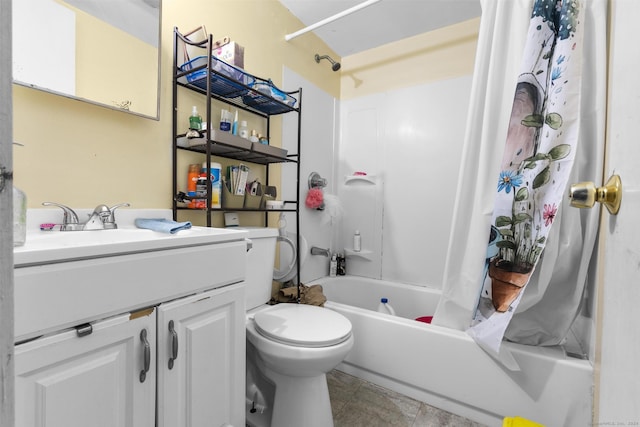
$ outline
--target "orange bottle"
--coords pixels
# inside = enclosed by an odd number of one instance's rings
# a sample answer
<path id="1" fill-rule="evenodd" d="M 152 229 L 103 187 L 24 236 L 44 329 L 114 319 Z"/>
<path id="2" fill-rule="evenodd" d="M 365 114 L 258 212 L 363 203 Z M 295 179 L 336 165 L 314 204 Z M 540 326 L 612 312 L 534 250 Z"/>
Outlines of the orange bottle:
<path id="1" fill-rule="evenodd" d="M 191 164 L 189 166 L 187 182 L 187 192 L 188 196 L 193 197 L 196 195 L 196 184 L 200 175 L 200 164 Z M 187 206 L 190 208 L 195 208 L 196 206 L 195 200 L 192 199 Z"/>

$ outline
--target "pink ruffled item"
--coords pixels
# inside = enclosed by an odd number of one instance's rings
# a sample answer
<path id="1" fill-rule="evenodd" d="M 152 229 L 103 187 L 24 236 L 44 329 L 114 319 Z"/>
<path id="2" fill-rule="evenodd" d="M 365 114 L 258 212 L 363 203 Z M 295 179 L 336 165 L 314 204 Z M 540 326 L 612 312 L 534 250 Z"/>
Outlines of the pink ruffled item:
<path id="1" fill-rule="evenodd" d="M 322 207 L 324 203 L 324 199 L 322 190 L 317 188 L 309 189 L 305 204 L 308 208 L 315 209 Z"/>

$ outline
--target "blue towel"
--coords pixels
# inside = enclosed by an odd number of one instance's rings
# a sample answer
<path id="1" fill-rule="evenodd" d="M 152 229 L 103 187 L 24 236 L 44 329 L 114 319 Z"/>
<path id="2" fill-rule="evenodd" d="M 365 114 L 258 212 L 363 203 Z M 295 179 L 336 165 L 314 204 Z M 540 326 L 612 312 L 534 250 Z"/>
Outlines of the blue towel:
<path id="1" fill-rule="evenodd" d="M 161 218 L 136 218 L 135 221 L 135 225 L 139 228 L 149 229 L 160 232 L 174 234 L 181 230 L 190 229 L 192 225 L 191 222 L 178 222 Z"/>

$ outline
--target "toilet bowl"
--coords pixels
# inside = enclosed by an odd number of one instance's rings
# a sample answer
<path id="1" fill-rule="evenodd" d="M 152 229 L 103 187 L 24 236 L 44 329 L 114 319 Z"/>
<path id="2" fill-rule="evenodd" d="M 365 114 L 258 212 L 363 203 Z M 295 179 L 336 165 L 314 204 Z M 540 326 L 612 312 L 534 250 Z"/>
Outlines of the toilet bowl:
<path id="1" fill-rule="evenodd" d="M 261 373 L 275 385 L 275 392 L 273 397 L 271 425 L 282 427 L 322 427 L 333 426 L 333 421 L 326 379 L 326 373 L 336 367 L 346 356 L 353 346 L 350 321 L 339 313 L 323 308 L 298 304 L 279 304 L 260 311 L 249 317 L 247 324 L 247 351 L 254 352 L 252 361 Z M 322 327 L 319 322 L 326 322 Z"/>
<path id="2" fill-rule="evenodd" d="M 247 319 L 246 328 L 247 348 L 246 352 L 247 368 L 247 425 L 254 427 L 333 427 L 333 421 L 326 378 L 326 373 L 336 367 L 346 356 L 353 346 L 352 326 L 349 320 L 337 312 L 320 307 L 300 304 L 286 304 L 266 305 L 270 297 L 277 229 L 249 229 L 249 237 L 254 244 L 248 255 L 248 268 L 246 278 L 246 299 Z"/>

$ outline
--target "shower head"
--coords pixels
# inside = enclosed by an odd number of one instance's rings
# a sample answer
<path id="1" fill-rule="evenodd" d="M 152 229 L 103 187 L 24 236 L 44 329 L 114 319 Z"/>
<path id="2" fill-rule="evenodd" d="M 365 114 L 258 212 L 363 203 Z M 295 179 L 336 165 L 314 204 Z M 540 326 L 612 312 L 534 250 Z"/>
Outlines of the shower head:
<path id="1" fill-rule="evenodd" d="M 315 54 L 315 60 L 318 64 L 322 59 L 327 59 L 332 65 L 332 69 L 334 72 L 339 70 L 341 68 L 341 64 L 340 63 L 335 61 L 330 57 L 327 55 L 323 55 L 321 56 L 317 54 Z"/>

